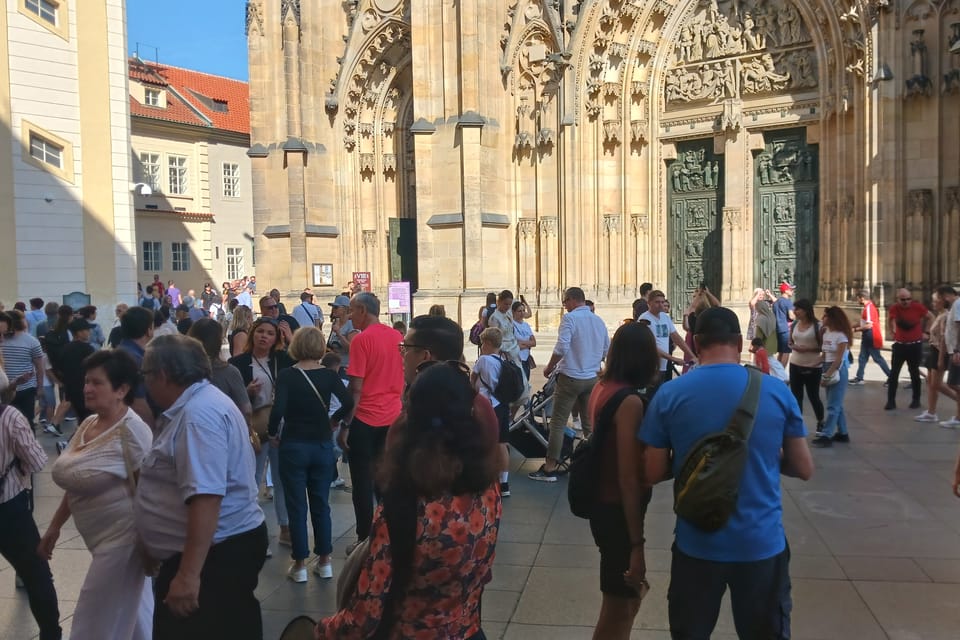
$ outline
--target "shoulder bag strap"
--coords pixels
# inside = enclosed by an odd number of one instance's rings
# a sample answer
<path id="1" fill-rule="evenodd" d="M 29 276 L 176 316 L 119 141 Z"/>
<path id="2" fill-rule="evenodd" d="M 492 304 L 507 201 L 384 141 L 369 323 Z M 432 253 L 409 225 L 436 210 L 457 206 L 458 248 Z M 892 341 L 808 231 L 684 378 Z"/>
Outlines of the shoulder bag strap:
<path id="1" fill-rule="evenodd" d="M 129 494 L 133 498 L 136 491 L 136 481 L 134 477 L 134 471 L 128 444 L 128 439 L 126 419 L 125 417 L 118 426 L 120 435 L 121 445 L 127 477 L 126 483 Z"/>
<path id="2" fill-rule="evenodd" d="M 603 438 L 612 426 L 616 412 L 624 400 L 630 395 L 639 395 L 637 389 L 628 386 L 617 391 L 605 404 L 599 415 L 591 438 L 594 442 L 595 446 L 602 444 Z"/>
<path id="3" fill-rule="evenodd" d="M 4 468 L 1 475 L 0 473 L 0 489 L 1 491 L 5 483 L 6 478 L 11 471 L 19 462 L 16 456 L 17 455 L 13 455 L 11 461 L 5 469 Z M 0 404 L 0 416 L 1 418 L 6 411 L 8 405 L 4 404 Z"/>
<path id="4" fill-rule="evenodd" d="M 326 401 L 325 403 L 316 387 L 306 372 L 306 371 L 299 367 L 295 367 L 304 377 L 314 392 L 317 398 L 320 402 L 324 410 L 325 414 L 329 414 L 329 410 Z"/>
<path id="5" fill-rule="evenodd" d="M 747 366 L 748 380 L 747 387 L 726 429 L 730 433 L 744 441 L 748 440 L 752 432 L 758 408 L 763 377 L 763 374 L 758 368 Z"/>

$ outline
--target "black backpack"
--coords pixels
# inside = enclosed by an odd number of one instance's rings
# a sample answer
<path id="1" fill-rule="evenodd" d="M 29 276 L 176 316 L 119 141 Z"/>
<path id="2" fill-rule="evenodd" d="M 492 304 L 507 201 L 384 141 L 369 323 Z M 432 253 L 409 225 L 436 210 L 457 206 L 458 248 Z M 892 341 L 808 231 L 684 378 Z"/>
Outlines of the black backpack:
<path id="1" fill-rule="evenodd" d="M 636 388 L 627 387 L 617 391 L 605 404 L 599 416 L 592 436 L 580 444 L 573 453 L 569 464 L 568 497 L 571 512 L 578 517 L 588 519 L 592 516 L 597 503 L 596 495 L 602 463 L 601 456 L 603 442 L 609 431 L 614 428 L 613 419 L 618 408 L 629 395 L 642 396 Z"/>
<path id="2" fill-rule="evenodd" d="M 526 388 L 525 378 L 521 368 L 510 359 L 497 356 L 492 356 L 499 360 L 501 364 L 501 369 L 497 383 L 492 390 L 492 395 L 501 403 L 510 405 L 521 398 Z"/>
<path id="3" fill-rule="evenodd" d="M 722 431 L 706 435 L 693 446 L 683 461 L 674 483 L 674 512 L 704 532 L 714 532 L 724 527 L 730 516 L 736 510 L 739 489 L 749 453 L 748 441 L 752 432 L 758 407 L 763 376 L 762 371 L 747 365 L 748 379 L 747 387 L 726 428 Z"/>

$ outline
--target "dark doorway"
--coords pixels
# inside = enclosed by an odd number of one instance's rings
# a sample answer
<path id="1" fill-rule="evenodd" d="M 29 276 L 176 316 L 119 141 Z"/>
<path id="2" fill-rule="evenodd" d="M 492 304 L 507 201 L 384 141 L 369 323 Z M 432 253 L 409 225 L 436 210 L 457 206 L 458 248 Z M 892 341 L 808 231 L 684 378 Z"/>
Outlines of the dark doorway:
<path id="1" fill-rule="evenodd" d="M 667 163 L 668 201 L 669 296 L 674 310 L 682 310 L 689 302 L 695 290 L 704 283 L 711 291 L 719 292 L 722 285 L 722 249 L 720 225 L 723 202 L 723 157 L 713 154 L 713 138 L 679 143 L 677 159 Z"/>
<path id="2" fill-rule="evenodd" d="M 756 191 L 755 208 L 756 250 L 756 285 L 774 290 L 783 280 L 797 286 L 796 296 L 815 301 L 817 296 L 819 251 L 818 200 L 819 157 L 817 145 L 807 145 L 805 128 L 765 132 L 765 149 L 757 154 L 754 161 Z"/>

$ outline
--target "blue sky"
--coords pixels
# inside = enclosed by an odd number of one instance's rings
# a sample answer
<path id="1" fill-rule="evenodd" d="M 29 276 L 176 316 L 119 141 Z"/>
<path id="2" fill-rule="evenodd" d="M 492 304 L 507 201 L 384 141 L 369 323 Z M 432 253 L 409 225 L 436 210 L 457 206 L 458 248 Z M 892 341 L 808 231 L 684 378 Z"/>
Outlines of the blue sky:
<path id="1" fill-rule="evenodd" d="M 128 53 L 132 55 L 139 48 L 141 58 L 151 61 L 158 59 L 160 63 L 187 68 L 243 80 L 248 80 L 246 39 L 244 31 L 245 13 L 245 0 L 127 0 L 127 23 Z"/>

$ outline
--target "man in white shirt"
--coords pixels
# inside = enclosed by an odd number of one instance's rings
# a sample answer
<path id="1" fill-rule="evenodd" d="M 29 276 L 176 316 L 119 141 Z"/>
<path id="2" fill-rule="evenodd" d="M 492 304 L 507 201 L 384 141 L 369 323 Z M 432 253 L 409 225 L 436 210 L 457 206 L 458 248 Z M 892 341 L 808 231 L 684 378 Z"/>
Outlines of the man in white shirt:
<path id="1" fill-rule="evenodd" d="M 308 326 L 314 326 L 322 329 L 323 321 L 323 317 L 322 312 L 319 307 L 313 304 L 314 295 L 310 289 L 305 289 L 300 296 L 301 303 L 292 310 L 291 315 L 297 320 L 301 327 Z"/>
<path id="2" fill-rule="evenodd" d="M 252 297 L 248 289 L 244 288 L 236 297 L 237 302 L 239 306 L 244 306 L 252 310 Z"/>
<path id="3" fill-rule="evenodd" d="M 548 377 L 556 370 L 557 376 L 554 394 L 547 454 L 545 462 L 539 469 L 529 474 L 530 479 L 545 482 L 556 482 L 558 478 L 558 467 L 566 424 L 575 404 L 579 407 L 584 432 L 589 433 L 591 427 L 587 404 L 609 346 L 609 335 L 604 322 L 587 307 L 585 295 L 580 287 L 571 287 L 565 291 L 562 303 L 567 312 L 561 320 L 557 342 L 552 356 L 543 373 Z"/>
<path id="4" fill-rule="evenodd" d="M 661 357 L 660 364 L 660 380 L 657 384 L 661 384 L 669 379 L 667 368 L 670 362 L 684 364 L 684 360 L 671 356 L 669 352 L 671 341 L 685 353 L 687 363 L 696 361 L 696 357 L 679 334 L 669 315 L 664 310 L 666 296 L 662 291 L 654 290 L 648 296 L 648 310 L 639 316 L 638 321 L 647 323 L 654 335 L 656 340 L 658 351 Z M 656 390 L 656 386 L 649 390 L 651 398 Z"/>
<path id="5" fill-rule="evenodd" d="M 947 315 L 944 331 L 945 350 L 942 356 L 947 373 L 947 384 L 957 395 L 956 411 L 954 416 L 939 423 L 942 428 L 954 429 L 960 426 L 960 300 L 957 296 L 956 290 L 948 286 L 938 288 L 937 293 L 950 305 Z M 957 479 L 960 480 L 960 467 L 957 467 Z M 953 488 L 957 491 L 956 483 Z"/>
<path id="6" fill-rule="evenodd" d="M 500 352 L 508 355 L 515 364 L 522 367 L 519 345 L 515 336 L 512 308 L 514 298 L 512 292 L 504 289 L 497 297 L 497 303 L 496 307 L 489 316 L 487 320 L 488 327 L 495 327 L 500 329 L 502 337 Z"/>
<path id="7" fill-rule="evenodd" d="M 153 636 L 155 640 L 190 638 L 262 638 L 261 608 L 255 593 L 268 542 L 264 515 L 257 502 L 254 455 L 244 417 L 233 401 L 210 383 L 210 362 L 198 341 L 180 335 L 156 337 L 147 347 L 141 368 L 149 394 L 162 412 L 157 421 L 156 439 L 141 468 L 135 511 L 137 528 L 147 553 L 161 564 L 154 583 L 155 601 Z"/>

